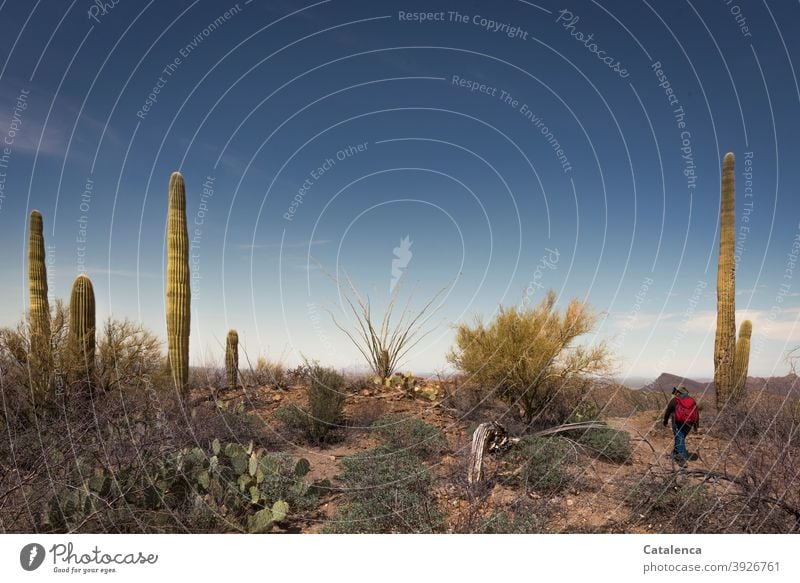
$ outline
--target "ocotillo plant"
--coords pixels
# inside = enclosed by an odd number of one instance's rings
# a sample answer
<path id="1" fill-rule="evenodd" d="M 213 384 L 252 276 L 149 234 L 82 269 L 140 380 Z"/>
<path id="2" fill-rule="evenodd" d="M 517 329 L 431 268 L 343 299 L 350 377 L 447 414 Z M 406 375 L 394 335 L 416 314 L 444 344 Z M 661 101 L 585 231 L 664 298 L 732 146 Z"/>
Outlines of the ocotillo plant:
<path id="1" fill-rule="evenodd" d="M 734 402 L 739 401 L 744 394 L 749 365 L 750 347 L 752 331 L 752 323 L 748 320 L 744 320 L 741 324 L 735 350 L 735 364 L 734 387 L 732 397 Z"/>
<path id="2" fill-rule="evenodd" d="M 52 360 L 50 315 L 43 231 L 43 221 L 41 213 L 34 209 L 30 214 L 28 257 L 30 338 L 30 375 L 35 403 L 37 406 L 48 399 L 49 380 Z"/>
<path id="3" fill-rule="evenodd" d="M 184 180 L 180 172 L 173 172 L 169 182 L 167 240 L 167 316 L 168 357 L 172 377 L 175 387 L 184 394 L 187 388 L 190 326 L 190 286 L 189 257 L 189 243 L 186 220 L 186 204 Z"/>
<path id="4" fill-rule="evenodd" d="M 237 387 L 238 375 L 238 333 L 232 329 L 227 333 L 226 346 L 226 354 L 225 358 L 228 383 L 229 388 L 234 389 Z"/>
<path id="5" fill-rule="evenodd" d="M 735 325 L 735 268 L 734 257 L 735 235 L 735 198 L 734 157 L 733 153 L 727 153 L 723 159 L 720 206 L 720 246 L 718 264 L 717 291 L 717 315 L 714 360 L 714 375 L 717 409 L 721 410 L 727 402 L 733 391 L 734 378 L 736 330 Z"/>
<path id="6" fill-rule="evenodd" d="M 80 378 L 88 381 L 90 388 L 92 383 L 95 358 L 95 326 L 96 318 L 95 299 L 92 282 L 86 275 L 80 274 L 73 282 L 70 299 L 69 312 L 70 316 L 69 325 L 70 342 L 73 350 L 79 360 L 77 364 Z"/>

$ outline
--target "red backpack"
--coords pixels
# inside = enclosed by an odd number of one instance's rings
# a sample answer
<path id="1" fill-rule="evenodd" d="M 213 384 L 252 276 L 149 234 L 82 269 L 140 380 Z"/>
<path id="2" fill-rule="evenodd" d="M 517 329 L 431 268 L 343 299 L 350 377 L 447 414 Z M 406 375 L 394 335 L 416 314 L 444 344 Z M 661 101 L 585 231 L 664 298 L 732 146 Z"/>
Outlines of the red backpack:
<path id="1" fill-rule="evenodd" d="M 676 401 L 675 418 L 676 423 L 690 424 L 693 425 L 699 422 L 699 411 L 693 398 L 688 396 L 687 397 L 675 396 Z"/>

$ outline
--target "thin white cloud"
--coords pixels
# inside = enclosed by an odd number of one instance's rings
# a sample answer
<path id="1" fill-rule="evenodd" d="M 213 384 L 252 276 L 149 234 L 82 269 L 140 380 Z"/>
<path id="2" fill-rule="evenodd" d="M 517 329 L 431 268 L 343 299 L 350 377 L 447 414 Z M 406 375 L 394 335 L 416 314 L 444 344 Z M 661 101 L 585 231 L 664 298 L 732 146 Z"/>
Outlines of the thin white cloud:
<path id="1" fill-rule="evenodd" d="M 764 340 L 795 343 L 800 341 L 800 307 L 793 307 L 778 310 L 773 313 L 766 310 L 736 310 L 736 321 L 738 325 L 744 320 L 751 320 L 753 324 L 753 334 L 754 340 L 761 336 Z M 716 311 L 703 311 L 695 314 L 686 324 L 687 330 L 691 332 L 710 334 L 714 334 L 716 325 Z"/>

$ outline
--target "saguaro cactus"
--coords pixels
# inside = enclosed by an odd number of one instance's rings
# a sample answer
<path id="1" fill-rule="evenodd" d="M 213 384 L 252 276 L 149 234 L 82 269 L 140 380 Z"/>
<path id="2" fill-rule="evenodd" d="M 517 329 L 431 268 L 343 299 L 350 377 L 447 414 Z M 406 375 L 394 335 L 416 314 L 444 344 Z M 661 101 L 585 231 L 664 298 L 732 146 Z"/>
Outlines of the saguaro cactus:
<path id="1" fill-rule="evenodd" d="M 30 340 L 30 354 L 29 359 L 34 398 L 37 405 L 48 398 L 48 391 L 52 357 L 50 344 L 51 338 L 50 313 L 48 298 L 48 291 L 43 230 L 43 221 L 41 213 L 37 210 L 30 212 L 28 256 L 29 300 Z"/>
<path id="2" fill-rule="evenodd" d="M 226 348 L 226 355 L 225 359 L 226 365 L 226 370 L 229 388 L 234 389 L 237 387 L 238 377 L 238 334 L 236 330 L 232 329 L 227 333 Z"/>
<path id="3" fill-rule="evenodd" d="M 178 390 L 185 394 L 188 375 L 189 342 L 190 328 L 190 284 L 189 259 L 189 243 L 186 219 L 186 204 L 184 179 L 179 172 L 175 172 L 170 176 L 168 202 L 167 248 L 167 290 L 166 295 L 168 351 L 168 356 L 173 382 Z"/>
<path id="4" fill-rule="evenodd" d="M 718 263 L 717 292 L 717 316 L 714 357 L 714 375 L 717 409 L 721 410 L 733 393 L 736 332 L 735 325 L 735 267 L 734 258 L 735 236 L 735 186 L 734 167 L 735 159 L 733 153 L 727 153 L 723 159 L 720 206 L 720 247 Z"/>
<path id="5" fill-rule="evenodd" d="M 748 320 L 744 320 L 741 324 L 735 350 L 735 368 L 733 397 L 734 401 L 738 401 L 744 394 L 749 365 L 750 348 L 752 331 L 752 323 Z"/>
<path id="6" fill-rule="evenodd" d="M 92 282 L 86 275 L 81 274 L 74 280 L 71 292 L 69 309 L 70 319 L 69 324 L 70 342 L 79 360 L 78 365 L 80 372 L 79 377 L 88 380 L 91 387 L 94 368 L 95 354 L 95 338 L 96 316 L 95 299 Z"/>

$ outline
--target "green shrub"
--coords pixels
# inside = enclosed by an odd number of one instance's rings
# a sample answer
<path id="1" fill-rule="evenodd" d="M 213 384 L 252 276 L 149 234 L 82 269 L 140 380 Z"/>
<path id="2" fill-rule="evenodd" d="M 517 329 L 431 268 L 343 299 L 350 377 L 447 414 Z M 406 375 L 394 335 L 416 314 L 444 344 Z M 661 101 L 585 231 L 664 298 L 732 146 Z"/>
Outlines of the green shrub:
<path id="1" fill-rule="evenodd" d="M 631 460 L 632 450 L 629 433 L 622 431 L 610 428 L 596 428 L 587 430 L 579 437 L 578 442 L 609 461 L 616 463 L 626 463 Z"/>
<path id="2" fill-rule="evenodd" d="M 526 488 L 546 493 L 554 493 L 564 489 L 576 481 L 570 466 L 575 460 L 574 450 L 564 439 L 557 437 L 535 437 L 529 436 L 520 440 L 510 453 L 509 460 L 516 468 L 513 475 L 514 481 L 520 481 Z"/>
<path id="3" fill-rule="evenodd" d="M 633 515 L 656 525 L 661 532 L 679 532 L 684 533 L 705 532 L 710 533 L 731 532 L 731 517 L 726 517 L 726 513 L 722 512 L 718 501 L 705 484 L 681 480 L 675 475 L 664 478 L 652 477 L 639 481 L 631 490 L 626 499 L 627 504 L 633 510 Z"/>
<path id="4" fill-rule="evenodd" d="M 279 408 L 275 413 L 275 417 L 285 423 L 289 428 L 301 430 L 310 442 L 319 446 L 329 440 L 331 431 L 338 427 L 342 421 L 344 404 L 346 395 L 345 390 L 346 383 L 344 377 L 331 368 L 323 367 L 316 363 L 308 365 L 306 393 L 307 397 L 307 406 L 289 405 Z"/>
<path id="5" fill-rule="evenodd" d="M 424 457 L 441 453 L 446 448 L 447 442 L 439 429 L 416 418 L 401 414 L 391 413 L 382 416 L 372 424 L 373 431 L 390 449 L 406 451 Z"/>
<path id="6" fill-rule="evenodd" d="M 326 526 L 325 531 L 332 533 L 429 533 L 441 530 L 442 519 L 430 491 L 432 480 L 429 471 L 416 456 L 403 451 L 396 451 L 384 446 L 342 459 L 342 473 L 340 477 L 343 487 L 343 503 L 338 512 Z"/>
<path id="7" fill-rule="evenodd" d="M 576 344 L 578 339 L 592 330 L 597 322 L 597 317 L 589 306 L 574 298 L 562 312 L 556 306 L 557 295 L 551 290 L 536 307 L 502 307 L 491 322 L 485 323 L 479 320 L 473 325 L 462 323 L 456 327 L 456 346 L 448 355 L 448 360 L 485 390 L 496 391 L 509 405 L 520 408 L 526 422 L 530 423 L 548 407 L 553 408 L 567 388 L 584 385 L 592 376 L 608 372 L 612 364 L 611 354 L 607 345 L 603 342 L 590 346 Z"/>
<path id="8" fill-rule="evenodd" d="M 505 511 L 497 511 L 479 521 L 472 533 L 479 534 L 534 534 L 543 532 L 545 522 L 542 517 L 538 516 L 533 508 L 525 505 L 521 505 L 513 510 Z"/>
<path id="9" fill-rule="evenodd" d="M 595 403 L 587 399 L 582 399 L 574 405 L 573 409 L 570 412 L 565 421 L 567 423 L 585 422 L 597 419 L 598 415 L 598 409 Z"/>

